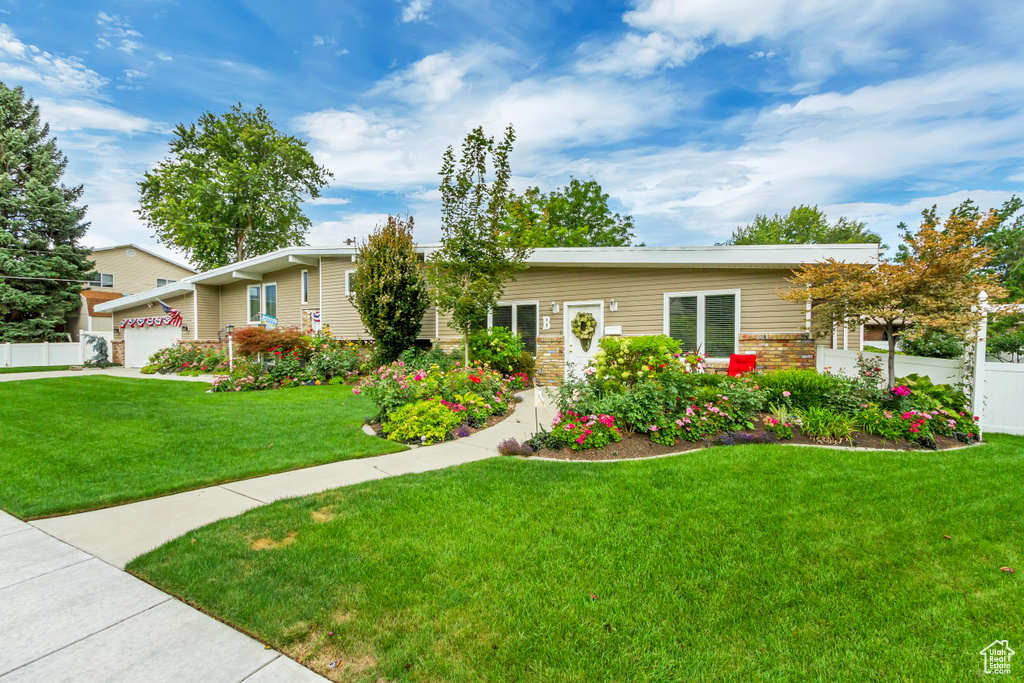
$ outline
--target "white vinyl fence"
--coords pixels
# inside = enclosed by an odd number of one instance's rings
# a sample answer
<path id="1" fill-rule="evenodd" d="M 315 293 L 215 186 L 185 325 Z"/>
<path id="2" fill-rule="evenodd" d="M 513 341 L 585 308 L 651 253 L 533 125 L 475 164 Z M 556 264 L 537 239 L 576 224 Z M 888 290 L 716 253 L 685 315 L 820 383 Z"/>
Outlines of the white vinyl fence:
<path id="1" fill-rule="evenodd" d="M 0 344 L 0 367 L 20 367 L 81 365 L 95 356 L 92 346 L 93 342 L 87 335 L 94 335 L 103 338 L 107 345 L 108 359 L 112 357 L 112 332 L 82 332 L 80 342 L 71 342 L 9 343 Z"/>
<path id="2" fill-rule="evenodd" d="M 985 362 L 983 376 L 984 409 L 981 413 L 983 431 L 1024 435 L 1024 365 L 995 362 Z M 956 384 L 962 380 L 962 361 L 897 355 L 895 359 L 895 373 L 898 378 L 914 373 L 929 377 L 933 383 Z M 818 346 L 816 357 L 817 370 L 856 376 L 857 351 L 847 351 Z M 887 367 L 886 354 L 865 352 L 864 356 L 873 356 L 882 359 L 883 368 Z"/>

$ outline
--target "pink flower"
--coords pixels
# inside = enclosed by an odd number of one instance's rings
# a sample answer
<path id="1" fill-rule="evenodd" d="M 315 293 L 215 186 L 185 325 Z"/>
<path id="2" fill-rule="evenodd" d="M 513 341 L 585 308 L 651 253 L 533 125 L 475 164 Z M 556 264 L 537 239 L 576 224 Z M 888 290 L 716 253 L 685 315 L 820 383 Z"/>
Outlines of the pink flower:
<path id="1" fill-rule="evenodd" d="M 651 429 L 649 430 L 655 432 L 659 431 L 659 427 L 656 425 L 651 425 L 649 429 Z"/>
<path id="2" fill-rule="evenodd" d="M 782 394 L 783 397 L 789 397 L 791 396 L 791 392 L 787 391 L 783 391 Z"/>
<path id="3" fill-rule="evenodd" d="M 352 390 L 354 395 L 359 395 L 360 393 L 360 389 L 357 387 Z"/>

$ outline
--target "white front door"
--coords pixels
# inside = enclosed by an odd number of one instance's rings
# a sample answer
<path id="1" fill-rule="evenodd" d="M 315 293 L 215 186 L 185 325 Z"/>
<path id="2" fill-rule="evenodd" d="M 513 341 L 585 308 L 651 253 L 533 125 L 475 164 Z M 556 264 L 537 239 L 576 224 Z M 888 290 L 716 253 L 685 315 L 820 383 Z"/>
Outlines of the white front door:
<path id="1" fill-rule="evenodd" d="M 582 371 L 592 359 L 598 350 L 598 343 L 603 335 L 603 301 L 587 301 L 585 302 L 566 302 L 563 306 L 566 376 L 567 378 L 571 376 L 582 377 Z M 572 324 L 579 314 L 589 313 L 596 322 L 596 328 L 588 344 L 575 335 Z"/>

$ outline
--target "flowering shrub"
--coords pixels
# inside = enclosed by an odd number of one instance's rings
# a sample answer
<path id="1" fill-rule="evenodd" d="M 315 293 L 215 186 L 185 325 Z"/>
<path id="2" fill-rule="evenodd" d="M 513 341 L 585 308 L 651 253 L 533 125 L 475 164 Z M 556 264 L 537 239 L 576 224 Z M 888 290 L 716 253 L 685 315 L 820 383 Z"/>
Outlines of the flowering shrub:
<path id="1" fill-rule="evenodd" d="M 632 337 L 603 337 L 598 344 L 600 348 L 593 360 L 593 378 L 609 390 L 625 392 L 632 386 L 645 379 L 656 380 L 668 369 L 680 366 L 680 350 L 679 343 L 666 335 Z"/>
<path id="2" fill-rule="evenodd" d="M 696 351 L 691 351 L 680 356 L 680 361 L 686 373 L 701 373 L 705 372 L 707 355 Z"/>
<path id="3" fill-rule="evenodd" d="M 427 444 L 437 443 L 451 438 L 451 432 L 461 421 L 460 417 L 437 399 L 418 401 L 404 405 L 391 412 L 382 424 L 383 431 L 389 440 L 406 443 L 413 442 Z"/>
<path id="4" fill-rule="evenodd" d="M 526 373 L 515 373 L 510 375 L 508 379 L 509 388 L 513 391 L 520 391 L 525 389 L 529 386 L 528 381 L 528 377 Z"/>
<path id="5" fill-rule="evenodd" d="M 223 372 L 227 370 L 227 359 L 225 353 L 209 348 L 201 348 L 190 345 L 176 344 L 160 350 L 148 358 L 148 365 L 142 370 L 147 374 L 168 374 L 173 373 L 194 374 Z"/>
<path id="6" fill-rule="evenodd" d="M 580 415 L 572 411 L 563 413 L 559 412 L 552 424 L 551 434 L 559 441 L 567 445 L 574 450 L 582 450 L 590 448 L 599 448 L 621 440 L 621 432 L 615 424 L 615 418 L 609 415 Z"/>
<path id="7" fill-rule="evenodd" d="M 774 416 L 766 416 L 763 420 L 765 431 L 780 440 L 787 440 L 793 438 L 792 423 L 784 421 Z"/>
<path id="8" fill-rule="evenodd" d="M 516 371 L 519 359 L 525 350 L 523 342 L 518 334 L 505 327 L 498 326 L 472 333 L 469 338 L 470 359 L 477 361 L 504 375 L 510 374 Z"/>
<path id="9" fill-rule="evenodd" d="M 909 397 L 912 393 L 910 389 L 903 385 L 898 385 L 891 388 L 890 393 L 895 397 Z"/>
<path id="10" fill-rule="evenodd" d="M 533 455 L 534 450 L 529 443 L 520 443 L 516 438 L 509 438 L 499 444 L 497 448 L 499 454 L 507 456 L 514 456 L 518 455 L 525 456 Z"/>
<path id="11" fill-rule="evenodd" d="M 437 399 L 442 406 L 472 426 L 480 426 L 490 416 L 505 413 L 513 403 L 513 391 L 508 380 L 496 372 L 479 365 L 463 368 L 458 364 L 446 373 L 435 365 L 425 369 L 408 369 L 402 360 L 378 368 L 363 379 L 356 391 L 366 395 L 378 406 L 378 416 L 382 422 L 389 420 L 389 415 L 401 407 L 412 402 Z"/>

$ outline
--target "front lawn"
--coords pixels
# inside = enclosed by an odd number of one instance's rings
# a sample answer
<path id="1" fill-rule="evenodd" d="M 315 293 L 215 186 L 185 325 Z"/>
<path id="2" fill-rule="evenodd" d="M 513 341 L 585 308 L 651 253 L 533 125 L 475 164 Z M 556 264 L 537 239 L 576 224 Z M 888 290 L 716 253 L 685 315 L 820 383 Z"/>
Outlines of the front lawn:
<path id="1" fill-rule="evenodd" d="M 1024 498 L 1024 438 L 994 435 L 986 446 L 946 452 L 855 452 L 777 445 L 714 448 L 670 458 L 612 464 L 556 463 L 497 458 L 444 471 L 378 481 L 278 503 L 203 527 L 131 562 L 129 570 L 254 635 L 336 681 L 555 681 L 808 680 L 973 680 L 981 667 L 980 650 L 997 638 L 1024 643 Z"/>
<path id="2" fill-rule="evenodd" d="M 65 371 L 69 369 L 70 365 L 64 365 L 60 366 L 38 366 L 16 367 L 4 367 L 0 368 L 0 374 L 10 374 L 36 372 L 57 371 Z"/>
<path id="3" fill-rule="evenodd" d="M 400 450 L 405 448 L 361 433 L 363 418 L 373 412 L 373 406 L 346 386 L 303 387 L 287 391 L 207 394 L 208 384 L 94 376 L 44 379 L 0 383 L 0 442 L 4 447 L 0 465 L 0 507 L 22 518 L 85 510 L 279 471 Z"/>

